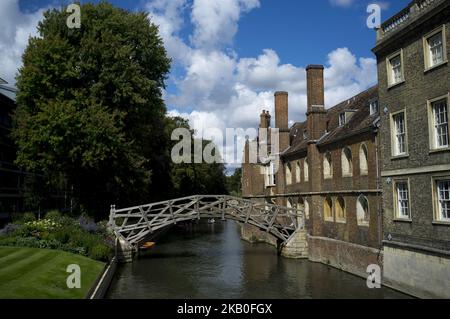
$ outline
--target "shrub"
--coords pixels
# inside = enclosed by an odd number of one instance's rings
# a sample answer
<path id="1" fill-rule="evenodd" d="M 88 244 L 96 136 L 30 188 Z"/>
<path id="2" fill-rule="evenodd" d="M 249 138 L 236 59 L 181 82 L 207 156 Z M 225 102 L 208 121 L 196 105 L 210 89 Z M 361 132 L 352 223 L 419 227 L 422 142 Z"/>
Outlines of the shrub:
<path id="1" fill-rule="evenodd" d="M 85 231 L 92 233 L 96 232 L 98 229 L 97 225 L 92 219 L 85 215 L 81 215 L 83 216 L 80 216 L 79 221 L 80 227 Z"/>
<path id="2" fill-rule="evenodd" d="M 56 210 L 53 210 L 46 213 L 45 218 L 54 221 L 59 221 L 61 218 L 61 214 L 60 212 Z"/>
<path id="3" fill-rule="evenodd" d="M 34 213 L 31 212 L 27 212 L 23 214 L 20 220 L 23 223 L 31 222 L 36 221 L 36 217 Z"/>
<path id="4" fill-rule="evenodd" d="M 90 253 L 89 252 L 89 257 L 95 260 L 104 261 L 108 261 L 110 257 L 112 252 L 110 248 L 107 245 L 103 244 L 96 244 L 96 245 L 92 247 Z"/>
<path id="5" fill-rule="evenodd" d="M 0 230 L 0 236 L 10 236 L 16 233 L 20 230 L 22 226 L 17 224 L 9 223 L 4 228 Z"/>

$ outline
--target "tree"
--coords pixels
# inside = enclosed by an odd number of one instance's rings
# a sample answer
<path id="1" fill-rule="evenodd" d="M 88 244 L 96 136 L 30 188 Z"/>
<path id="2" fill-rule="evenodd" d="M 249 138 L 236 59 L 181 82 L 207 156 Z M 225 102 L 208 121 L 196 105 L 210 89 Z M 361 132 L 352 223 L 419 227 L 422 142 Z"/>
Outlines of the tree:
<path id="1" fill-rule="evenodd" d="M 105 214 L 112 203 L 122 205 L 145 201 L 164 192 L 165 181 L 170 179 L 167 154 L 169 143 L 165 129 L 165 116 L 166 110 L 162 97 L 162 90 L 171 64 L 156 27 L 143 12 L 132 13 L 106 3 L 81 5 L 82 23 L 80 29 L 69 29 L 66 25 L 67 13 L 55 9 L 47 11 L 38 26 L 39 37 L 30 38 L 23 57 L 23 65 L 17 78 L 18 93 L 13 136 L 18 147 L 17 164 L 32 172 L 41 172 L 51 181 L 60 181 L 60 176 L 64 176 L 74 195 L 85 208 Z"/>
<path id="2" fill-rule="evenodd" d="M 241 191 L 242 168 L 237 168 L 234 173 L 233 175 L 229 176 L 226 177 L 226 182 L 227 190 L 230 195 L 240 197 L 242 192 Z"/>

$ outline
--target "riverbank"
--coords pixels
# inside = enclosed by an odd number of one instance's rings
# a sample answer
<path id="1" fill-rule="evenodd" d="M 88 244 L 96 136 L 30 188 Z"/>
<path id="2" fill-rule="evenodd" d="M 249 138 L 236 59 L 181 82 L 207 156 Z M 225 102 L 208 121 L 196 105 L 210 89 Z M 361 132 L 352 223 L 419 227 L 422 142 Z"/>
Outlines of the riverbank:
<path id="1" fill-rule="evenodd" d="M 9 247 L 0 247 L 0 299 L 80 299 L 85 298 L 91 288 L 103 270 L 105 265 L 103 262 L 96 261 L 83 256 L 73 254 L 57 250 L 31 248 Z M 67 266 L 74 264 L 79 265 L 81 272 L 81 289 L 68 289 L 66 281 L 70 273 L 66 272 Z"/>

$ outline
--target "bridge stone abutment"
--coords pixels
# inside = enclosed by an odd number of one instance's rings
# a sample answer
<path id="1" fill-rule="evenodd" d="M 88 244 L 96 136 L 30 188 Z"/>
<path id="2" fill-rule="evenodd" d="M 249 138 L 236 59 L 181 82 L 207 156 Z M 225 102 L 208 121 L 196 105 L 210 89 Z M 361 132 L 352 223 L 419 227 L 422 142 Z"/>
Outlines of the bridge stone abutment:
<path id="1" fill-rule="evenodd" d="M 281 250 L 281 254 L 283 257 L 295 259 L 308 259 L 309 255 L 308 249 L 307 234 L 307 230 L 297 230 L 285 244 Z"/>

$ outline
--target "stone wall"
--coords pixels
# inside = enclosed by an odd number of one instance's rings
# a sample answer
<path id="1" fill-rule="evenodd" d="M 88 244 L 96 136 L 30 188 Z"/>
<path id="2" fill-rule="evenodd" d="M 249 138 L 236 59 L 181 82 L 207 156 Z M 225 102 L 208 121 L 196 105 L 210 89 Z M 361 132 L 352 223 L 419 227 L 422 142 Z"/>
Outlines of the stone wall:
<path id="1" fill-rule="evenodd" d="M 346 271 L 364 278 L 368 277 L 367 267 L 373 263 L 382 267 L 383 257 L 380 250 L 347 242 L 335 240 L 329 238 L 308 236 L 309 256 L 310 261 L 323 263 L 342 270 Z"/>
<path id="2" fill-rule="evenodd" d="M 277 239 L 273 236 L 264 231 L 263 231 L 256 227 L 252 225 L 244 224 L 240 224 L 241 228 L 241 237 L 242 239 L 251 243 L 266 243 L 271 245 L 277 247 Z"/>
<path id="3" fill-rule="evenodd" d="M 399 248 L 384 246 L 384 253 L 383 284 L 421 298 L 450 298 L 450 259 L 448 258 L 430 255 Z"/>

